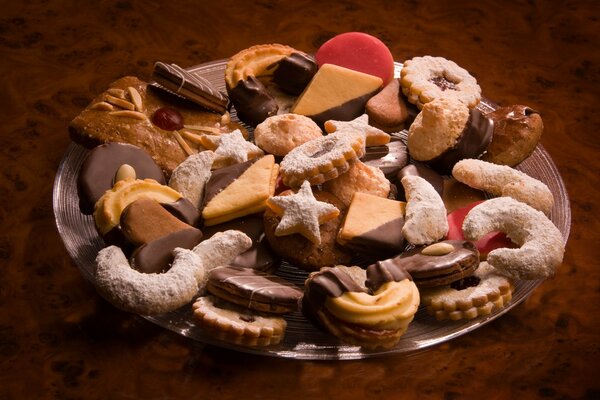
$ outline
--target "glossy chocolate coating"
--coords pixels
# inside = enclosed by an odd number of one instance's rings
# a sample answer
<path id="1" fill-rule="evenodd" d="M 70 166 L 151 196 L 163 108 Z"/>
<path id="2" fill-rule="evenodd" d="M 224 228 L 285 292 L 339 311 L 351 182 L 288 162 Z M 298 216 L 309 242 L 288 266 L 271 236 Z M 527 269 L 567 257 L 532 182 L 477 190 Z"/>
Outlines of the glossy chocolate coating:
<path id="1" fill-rule="evenodd" d="M 373 92 L 356 98 L 315 115 L 308 115 L 324 131 L 324 123 L 329 120 L 346 121 L 353 120 L 364 113 L 366 102 L 374 95 L 378 92 L 379 89 Z"/>
<path id="2" fill-rule="evenodd" d="M 390 180 L 395 178 L 397 173 L 404 167 L 405 167 L 408 161 L 408 154 L 406 145 L 401 140 L 392 140 L 388 145 L 367 147 L 365 154 L 361 159 L 362 162 L 372 167 L 379 168 L 385 175 Z"/>
<path id="3" fill-rule="evenodd" d="M 85 214 L 92 214 L 95 204 L 102 195 L 113 186 L 115 174 L 121 165 L 128 164 L 135 170 L 137 179 L 153 179 L 162 184 L 166 183 L 163 172 L 146 152 L 138 147 L 130 144 L 112 142 L 100 145 L 91 150 L 84 162 L 78 176 L 78 192 L 80 200 L 80 209 Z"/>
<path id="4" fill-rule="evenodd" d="M 470 109 L 470 113 L 468 121 L 465 128 L 458 139 L 455 145 L 433 159 L 427 162 L 431 167 L 440 173 L 447 175 L 451 174 L 452 169 L 455 164 L 462 159 L 477 158 L 483 154 L 491 142 L 494 128 L 494 123 L 492 119 L 486 116 L 480 111 L 476 109 Z"/>
<path id="5" fill-rule="evenodd" d="M 392 259 L 382 260 L 368 266 L 367 269 L 367 279 L 365 284 L 370 290 L 374 292 L 387 282 L 399 282 L 405 279 L 413 280 L 411 276 L 402 265 L 396 262 Z"/>
<path id="6" fill-rule="evenodd" d="M 308 310 L 315 310 L 320 308 L 328 297 L 338 297 L 347 292 L 365 292 L 365 289 L 356 283 L 350 276 L 340 269 L 336 268 L 326 268 L 310 275 L 305 284 L 306 289 L 304 298 L 304 302 L 309 304 Z"/>
<path id="7" fill-rule="evenodd" d="M 267 242 L 265 236 L 263 219 L 262 215 L 255 214 L 212 226 L 203 228 L 204 239 L 208 239 L 217 233 L 232 229 L 241 231 L 247 235 L 252 241 L 252 245 L 250 249 L 236 257 L 229 265 L 247 268 L 253 268 L 262 271 L 268 271 L 275 270 L 281 262 L 281 258 L 274 254 Z"/>
<path id="8" fill-rule="evenodd" d="M 252 164 L 258 160 L 258 158 L 244 162 L 221 168 L 213 171 L 205 187 L 204 196 L 202 205 L 203 207 L 219 193 L 234 181 L 249 168 Z"/>
<path id="9" fill-rule="evenodd" d="M 222 266 L 214 269 L 209 272 L 208 279 L 208 286 L 209 292 L 213 286 L 222 289 L 235 295 L 243 297 L 250 302 L 257 302 L 278 304 L 285 305 L 296 305 L 303 295 L 303 291 L 291 283 L 282 278 L 253 269 L 233 266 Z"/>
<path id="10" fill-rule="evenodd" d="M 195 228 L 190 228 L 174 232 L 137 248 L 133 253 L 131 257 L 131 264 L 136 270 L 146 273 L 159 273 L 167 271 L 174 259 L 173 250 L 178 247 L 187 249 L 191 249 L 199 243 L 202 237 L 202 232 Z"/>
<path id="11" fill-rule="evenodd" d="M 404 247 L 404 238 L 402 234 L 402 230 L 404 223 L 404 218 L 398 218 L 393 220 L 389 221 L 378 227 L 353 238 L 346 243 L 346 246 L 357 251 L 358 253 L 370 257 L 380 257 L 387 254 L 397 254 L 403 251 Z"/>
<path id="12" fill-rule="evenodd" d="M 303 53 L 292 53 L 291 55 L 280 60 L 273 74 L 273 82 L 281 88 L 285 92 L 296 96 L 300 95 L 317 71 L 318 67 L 313 58 Z"/>
<path id="13" fill-rule="evenodd" d="M 387 261 L 397 264 L 405 269 L 413 278 L 416 284 L 420 287 L 427 287 L 448 284 L 464 277 L 466 273 L 470 273 L 476 269 L 479 265 L 479 252 L 472 242 L 464 240 L 445 240 L 444 243 L 449 243 L 454 247 L 454 251 L 444 255 L 435 256 L 422 254 L 423 247 L 417 247 L 401 254 Z"/>
<path id="14" fill-rule="evenodd" d="M 442 198 L 444 187 L 444 180 L 442 176 L 430 168 L 420 163 L 413 164 L 410 164 L 401 169 L 397 174 L 398 188 L 397 200 L 406 201 L 405 193 L 403 185 L 401 183 L 402 178 L 407 175 L 418 176 L 429 182 L 439 194 Z"/>
<path id="15" fill-rule="evenodd" d="M 253 76 L 250 76 L 245 79 L 239 81 L 235 87 L 229 90 L 229 94 L 232 101 L 237 112 L 238 117 L 244 122 L 252 126 L 256 126 L 272 115 L 276 115 L 279 108 L 276 101 L 266 88 L 263 83 Z"/>
<path id="16" fill-rule="evenodd" d="M 162 207 L 174 216 L 180 220 L 192 226 L 197 226 L 200 220 L 201 215 L 196 207 L 187 199 L 182 197 L 175 202 L 169 203 L 161 203 Z"/>

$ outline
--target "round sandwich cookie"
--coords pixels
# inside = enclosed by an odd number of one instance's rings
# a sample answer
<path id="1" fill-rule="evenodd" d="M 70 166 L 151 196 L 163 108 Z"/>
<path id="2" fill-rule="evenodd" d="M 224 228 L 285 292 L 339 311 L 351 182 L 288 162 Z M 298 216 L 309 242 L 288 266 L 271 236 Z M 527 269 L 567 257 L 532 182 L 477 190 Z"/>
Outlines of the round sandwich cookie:
<path id="1" fill-rule="evenodd" d="M 281 314 L 296 311 L 303 294 L 301 289 L 279 277 L 258 271 L 254 269 L 231 266 L 222 266 L 209 271 L 207 290 L 212 294 L 227 301 L 258 311 Z"/>
<path id="2" fill-rule="evenodd" d="M 472 242 L 464 240 L 445 240 L 428 246 L 415 248 L 403 253 L 397 257 L 379 262 L 384 264 L 388 263 L 400 265 L 410 274 L 418 288 L 432 287 L 449 284 L 464 278 L 470 275 L 476 270 L 479 265 L 479 252 Z"/>

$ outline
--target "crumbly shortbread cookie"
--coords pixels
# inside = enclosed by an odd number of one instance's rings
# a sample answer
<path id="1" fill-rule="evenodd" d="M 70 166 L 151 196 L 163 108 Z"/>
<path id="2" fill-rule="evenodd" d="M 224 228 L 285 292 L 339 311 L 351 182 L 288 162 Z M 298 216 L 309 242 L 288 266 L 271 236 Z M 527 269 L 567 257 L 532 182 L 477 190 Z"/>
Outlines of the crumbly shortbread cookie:
<path id="1" fill-rule="evenodd" d="M 498 165 L 485 161 L 473 159 L 466 159 L 458 162 L 453 168 L 452 173 L 455 179 L 473 188 L 485 191 L 496 196 L 504 196 L 511 197 L 549 215 L 554 204 L 554 199 L 552 193 L 544 183 L 508 166 Z"/>
<path id="2" fill-rule="evenodd" d="M 317 124 L 311 119 L 305 116 L 297 114 L 286 113 L 274 116 L 268 118 L 257 126 L 254 131 L 254 138 L 256 145 L 266 152 L 279 156 L 285 156 L 293 149 L 313 139 L 321 137 L 323 133 Z"/>
<path id="3" fill-rule="evenodd" d="M 425 104 L 437 98 L 444 97 L 458 99 L 472 108 L 478 104 L 481 98 L 481 90 L 475 78 L 466 70 L 455 63 L 442 57 L 423 56 L 414 58 L 404 62 L 401 72 L 401 84 L 403 92 L 411 103 L 416 104 L 420 110 Z"/>
<path id="4" fill-rule="evenodd" d="M 297 193 L 286 196 L 278 196 L 272 197 L 267 200 L 267 206 L 277 214 L 281 216 L 281 220 L 278 225 L 275 231 L 275 236 L 285 236 L 298 233 L 317 244 L 321 243 L 320 231 L 319 226 L 323 223 L 338 216 L 340 212 L 336 207 L 328 203 L 316 200 L 314 196 L 309 182 L 305 181 L 300 188 Z"/>
<path id="5" fill-rule="evenodd" d="M 416 245 L 429 244 L 441 239 L 448 233 L 448 224 L 446 216 L 446 210 L 443 201 L 438 193 L 429 182 L 419 176 L 407 175 L 402 178 L 401 182 L 404 188 L 407 200 L 405 222 L 402 231 L 405 238 L 412 244 Z"/>
<path id="6" fill-rule="evenodd" d="M 428 313 L 435 316 L 437 320 L 449 320 L 472 319 L 480 316 L 488 315 L 492 312 L 502 308 L 511 300 L 514 288 L 511 281 L 506 277 L 501 275 L 486 262 L 482 262 L 474 274 L 462 280 L 446 286 L 424 289 L 420 291 L 421 297 Z"/>
<path id="7" fill-rule="evenodd" d="M 334 133 L 307 142 L 295 148 L 286 155 L 280 164 L 283 183 L 290 187 L 299 187 L 306 179 L 313 185 L 321 184 L 328 180 L 336 178 L 350 168 L 350 164 L 365 154 L 365 139 L 363 134 Z"/>
<path id="8" fill-rule="evenodd" d="M 201 209 L 204 188 L 210 176 L 211 167 L 215 158 L 215 153 L 211 151 L 204 151 L 188 157 L 174 169 L 169 182 L 169 186 L 179 192 L 193 204 L 197 209 Z"/>
<path id="9" fill-rule="evenodd" d="M 283 317 L 261 313 L 223 301 L 210 295 L 198 298 L 193 304 L 193 312 L 199 323 L 206 331 L 222 340 L 237 344 L 248 346 L 264 346 L 275 345 L 282 340 L 287 324 Z"/>
<path id="10" fill-rule="evenodd" d="M 174 310 L 191 301 L 198 291 L 198 283 L 197 276 L 203 276 L 205 272 L 200 258 L 190 250 L 174 249 L 175 256 L 172 266 L 167 272 L 160 274 L 148 274 L 140 272 L 132 268 L 122 250 L 114 245 L 101 249 L 96 258 L 97 268 L 95 274 L 96 286 L 101 295 L 118 308 L 126 311 L 144 315 L 159 314 Z"/>
<path id="11" fill-rule="evenodd" d="M 373 126 L 369 125 L 369 118 L 367 114 L 362 114 L 362 115 L 350 121 L 343 121 L 329 120 L 325 122 L 324 126 L 325 130 L 328 134 L 336 132 L 352 134 L 353 133 L 358 133 L 364 135 L 365 139 L 365 145 L 366 147 L 387 145 L 390 142 L 391 138 L 389 134 Z"/>
<path id="12" fill-rule="evenodd" d="M 340 199 L 347 208 L 350 204 L 353 196 L 355 192 L 366 193 L 385 198 L 389 196 L 391 188 L 390 182 L 379 168 L 369 166 L 359 161 L 353 163 L 348 171 L 337 178 L 324 183 L 323 189 L 330 192 Z"/>
<path id="13" fill-rule="evenodd" d="M 541 212 L 523 203 L 508 197 L 500 197 L 485 201 L 472 209 L 467 215 L 463 223 L 463 231 L 466 238 L 470 240 L 477 240 L 490 232 L 499 231 L 504 232 L 519 248 L 499 248 L 488 253 L 487 262 L 507 276 L 517 279 L 542 279 L 553 275 L 556 269 L 562 262 L 565 248 L 562 234 L 550 220 Z"/>

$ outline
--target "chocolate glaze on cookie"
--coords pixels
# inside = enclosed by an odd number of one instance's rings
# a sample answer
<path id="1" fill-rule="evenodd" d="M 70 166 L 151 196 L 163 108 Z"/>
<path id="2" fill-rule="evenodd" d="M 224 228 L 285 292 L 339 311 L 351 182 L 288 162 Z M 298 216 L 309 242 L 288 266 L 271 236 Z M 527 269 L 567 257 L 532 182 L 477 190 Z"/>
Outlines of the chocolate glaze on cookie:
<path id="1" fill-rule="evenodd" d="M 327 120 L 348 121 L 355 119 L 363 113 L 366 103 L 378 90 L 373 92 L 356 98 L 320 113 L 315 115 L 310 115 L 309 117 L 318 124 L 321 129 L 325 131 L 324 125 Z"/>
<path id="2" fill-rule="evenodd" d="M 84 162 L 78 176 L 78 192 L 80 200 L 80 210 L 85 214 L 91 214 L 94 210 L 94 205 L 103 194 L 113 186 L 115 175 L 121 165 L 128 164 L 135 170 L 137 179 L 153 179 L 162 184 L 167 184 L 161 169 L 145 151 L 138 147 L 130 144 L 112 142 L 100 145 L 91 150 Z"/>
<path id="3" fill-rule="evenodd" d="M 401 140 L 392 140 L 388 145 L 367 147 L 365 154 L 361 159 L 363 163 L 370 166 L 379 168 L 385 175 L 389 179 L 394 179 L 399 171 L 406 166 L 408 159 L 407 147 Z"/>
<path id="4" fill-rule="evenodd" d="M 279 108 L 276 101 L 268 91 L 263 83 L 253 76 L 248 76 L 246 79 L 240 80 L 234 88 L 229 90 L 229 94 L 232 101 L 237 112 L 238 117 L 243 121 L 253 126 L 257 125 L 269 117 L 276 114 Z"/>
<path id="5" fill-rule="evenodd" d="M 371 259 L 376 259 L 386 255 L 392 255 L 400 253 L 404 248 L 404 238 L 402 234 L 402 228 L 404 224 L 404 218 L 396 218 L 381 225 L 374 229 L 353 237 L 344 245 L 360 254 L 368 257 Z"/>
<path id="6" fill-rule="evenodd" d="M 200 220 L 200 214 L 197 208 L 187 199 L 182 197 L 175 202 L 169 203 L 161 203 L 161 206 L 174 216 L 180 220 L 192 226 L 197 226 Z"/>
<path id="7" fill-rule="evenodd" d="M 178 247 L 187 249 L 191 249 L 199 243 L 202 237 L 202 232 L 195 228 L 189 228 L 172 233 L 150 242 L 137 248 L 133 253 L 131 257 L 131 263 L 132 267 L 141 272 L 148 273 L 160 273 L 165 272 L 169 269 L 174 257 L 173 250 Z"/>
<path id="8" fill-rule="evenodd" d="M 431 160 L 427 161 L 428 165 L 440 173 L 450 175 L 453 165 L 462 159 L 477 158 L 483 154 L 491 142 L 494 128 L 494 123 L 492 119 L 486 116 L 479 110 L 474 108 L 470 110 L 469 118 L 463 131 L 460 135 L 455 145 Z"/>
<path id="9" fill-rule="evenodd" d="M 228 186 L 247 170 L 247 169 L 260 158 L 256 158 L 251 160 L 215 170 L 212 173 L 206 185 L 202 206 L 203 207 L 219 193 Z"/>
<path id="10" fill-rule="evenodd" d="M 365 284 L 370 290 L 374 292 L 387 282 L 399 282 L 405 279 L 413 280 L 411 276 L 402 265 L 393 261 L 395 259 L 386 259 L 367 266 L 367 279 Z"/>
<path id="11" fill-rule="evenodd" d="M 216 233 L 232 229 L 241 231 L 247 235 L 252 241 L 252 246 L 250 249 L 236 257 L 229 265 L 248 268 L 253 268 L 262 271 L 272 271 L 278 268 L 282 259 L 273 252 L 265 239 L 263 217 L 256 214 L 240 218 L 220 224 L 204 228 L 203 231 L 205 240 L 211 237 Z"/>
<path id="12" fill-rule="evenodd" d="M 285 92 L 296 96 L 300 95 L 317 71 L 318 67 L 313 58 L 303 53 L 293 53 L 289 56 L 285 57 L 276 63 L 276 68 L 273 74 L 273 82 L 281 88 Z"/>

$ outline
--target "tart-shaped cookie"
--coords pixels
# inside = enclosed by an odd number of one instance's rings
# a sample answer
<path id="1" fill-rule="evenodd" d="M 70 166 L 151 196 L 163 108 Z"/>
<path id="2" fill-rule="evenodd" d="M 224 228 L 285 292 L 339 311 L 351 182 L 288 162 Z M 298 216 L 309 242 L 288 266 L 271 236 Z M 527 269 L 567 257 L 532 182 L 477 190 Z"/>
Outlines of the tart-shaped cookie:
<path id="1" fill-rule="evenodd" d="M 402 233 L 404 222 L 405 203 L 365 193 L 356 192 L 352 198 L 346 217 L 337 237 L 338 243 L 353 249 L 361 254 L 379 257 L 383 254 L 398 254 L 404 250 L 404 239 Z"/>
<path id="2" fill-rule="evenodd" d="M 460 101 L 470 108 L 474 108 L 479 102 L 481 98 L 481 90 L 475 78 L 466 70 L 454 62 L 441 57 L 424 56 L 411 59 L 404 62 L 401 72 L 401 82 L 402 90 L 410 102 L 416 105 L 420 110 L 427 103 L 439 98 L 447 98 Z"/>
<path id="3" fill-rule="evenodd" d="M 366 102 L 379 91 L 382 85 L 382 80 L 378 77 L 331 64 L 321 66 L 309 84 L 293 106 L 291 112 L 307 116 L 314 120 L 321 128 L 327 120 L 334 120 L 349 121 L 363 114 Z"/>
<path id="4" fill-rule="evenodd" d="M 135 77 L 124 77 L 110 84 L 109 88 L 98 96 L 76 117 L 70 122 L 69 129 L 71 140 L 90 148 L 103 143 L 116 142 L 133 144 L 147 152 L 165 173 L 168 178 L 172 170 L 188 156 L 200 150 L 197 144 L 183 138 L 179 131 L 189 125 L 207 127 L 218 132 L 230 132 L 237 128 L 244 129 L 239 123 L 235 123 L 219 114 L 205 110 L 197 105 L 151 86 Z"/>
<path id="5" fill-rule="evenodd" d="M 410 155 L 416 160 L 426 163 L 441 174 L 450 174 L 453 166 L 459 161 L 466 158 L 478 158 L 486 149 L 492 138 L 493 126 L 493 121 L 476 109 L 470 109 L 463 103 L 453 99 L 439 98 L 426 104 L 409 128 L 407 144 Z"/>
<path id="6" fill-rule="evenodd" d="M 192 306 L 195 318 L 204 331 L 221 340 L 236 344 L 247 346 L 266 346 L 278 344 L 283 338 L 287 323 L 282 317 L 271 314 L 256 312 L 223 300 L 211 295 L 198 297 Z"/>
<path id="7" fill-rule="evenodd" d="M 274 155 L 267 155 L 261 158 L 252 160 L 213 171 L 205 189 L 204 206 L 202 213 L 205 225 L 209 226 L 225 222 L 233 219 L 263 211 L 266 207 L 266 200 L 274 194 L 276 180 L 278 173 L 278 166 L 274 161 Z"/>
<path id="8" fill-rule="evenodd" d="M 278 88 L 294 96 L 299 95 L 309 82 L 317 70 L 316 64 L 311 57 L 291 47 L 279 44 L 265 44 L 263 45 L 256 45 L 241 51 L 231 57 L 226 66 L 225 75 L 226 88 L 241 120 L 253 126 L 257 125 L 270 116 L 276 115 L 280 109 L 277 93 L 272 90 Z M 273 82 L 273 87 L 268 83 Z"/>
<path id="9" fill-rule="evenodd" d="M 423 304 L 425 305 L 428 313 L 434 316 L 438 320 L 452 320 L 471 319 L 489 314 L 504 307 L 510 302 L 514 288 L 510 279 L 500 274 L 486 262 L 482 262 L 475 272 L 470 276 L 449 285 L 426 289 L 420 291 Z"/>
<path id="10" fill-rule="evenodd" d="M 492 141 L 482 159 L 491 163 L 513 166 L 517 165 L 531 155 L 539 142 L 543 131 L 543 122 L 540 114 L 528 106 L 520 105 L 512 105 L 514 106 L 502 107 L 486 115 L 494 121 L 494 128 Z"/>
<path id="11" fill-rule="evenodd" d="M 376 265 L 365 270 L 359 267 L 338 266 L 331 268 L 325 268 L 311 274 L 305 282 L 305 293 L 303 303 L 303 312 L 323 326 L 327 330 L 344 342 L 361 346 L 368 349 L 389 348 L 397 344 L 413 319 L 419 305 L 419 291 L 406 272 L 393 266 L 391 270 L 384 266 Z"/>

